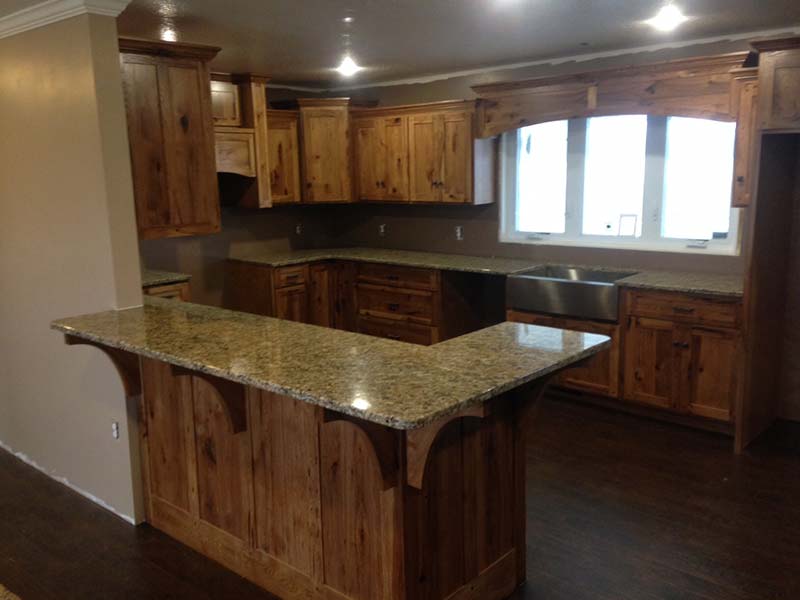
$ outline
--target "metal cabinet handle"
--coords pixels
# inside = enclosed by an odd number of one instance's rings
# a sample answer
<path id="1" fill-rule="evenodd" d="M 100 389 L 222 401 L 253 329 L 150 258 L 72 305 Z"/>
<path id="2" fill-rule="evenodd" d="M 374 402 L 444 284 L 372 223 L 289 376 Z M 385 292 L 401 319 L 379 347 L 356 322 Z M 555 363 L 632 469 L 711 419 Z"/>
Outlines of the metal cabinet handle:
<path id="1" fill-rule="evenodd" d="M 396 340 L 400 341 L 401 337 L 399 334 L 392 334 L 390 333 L 385 336 L 389 339 Z"/>
<path id="2" fill-rule="evenodd" d="M 390 311 L 394 312 L 398 311 L 400 307 L 399 304 L 395 303 L 391 303 L 387 305 L 387 307 Z"/>
<path id="3" fill-rule="evenodd" d="M 695 308 L 683 307 L 679 307 L 675 306 L 677 307 L 673 307 L 673 312 L 680 314 L 691 314 L 695 312 Z"/>

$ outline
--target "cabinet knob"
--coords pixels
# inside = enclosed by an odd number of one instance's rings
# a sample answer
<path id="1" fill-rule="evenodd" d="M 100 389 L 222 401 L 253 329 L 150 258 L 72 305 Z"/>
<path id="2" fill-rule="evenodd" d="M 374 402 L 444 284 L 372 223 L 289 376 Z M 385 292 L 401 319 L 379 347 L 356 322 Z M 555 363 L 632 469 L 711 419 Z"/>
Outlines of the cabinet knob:
<path id="1" fill-rule="evenodd" d="M 739 184 L 741 184 L 745 183 L 745 177 L 740 175 L 740 176 L 737 177 L 736 180 Z"/>

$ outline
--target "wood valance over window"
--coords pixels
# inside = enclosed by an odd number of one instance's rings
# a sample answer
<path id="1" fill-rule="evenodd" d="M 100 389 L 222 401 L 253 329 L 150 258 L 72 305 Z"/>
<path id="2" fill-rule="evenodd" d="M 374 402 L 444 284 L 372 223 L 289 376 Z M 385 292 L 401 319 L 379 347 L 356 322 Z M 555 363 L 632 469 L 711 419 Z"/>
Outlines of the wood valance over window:
<path id="1" fill-rule="evenodd" d="M 732 121 L 737 117 L 731 91 L 735 70 L 743 66 L 748 54 L 743 52 L 717 56 L 687 59 L 581 74 L 475 86 L 474 90 L 480 98 L 478 111 L 477 128 L 479 137 L 490 137 L 528 125 L 555 120 L 595 116 L 628 114 L 675 115 Z"/>

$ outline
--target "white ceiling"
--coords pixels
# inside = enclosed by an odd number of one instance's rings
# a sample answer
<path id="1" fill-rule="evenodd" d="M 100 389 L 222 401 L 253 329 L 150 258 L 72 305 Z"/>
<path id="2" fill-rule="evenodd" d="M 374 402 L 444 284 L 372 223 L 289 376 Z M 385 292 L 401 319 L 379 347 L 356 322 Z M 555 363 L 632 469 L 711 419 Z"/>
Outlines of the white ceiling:
<path id="1" fill-rule="evenodd" d="M 800 25 L 800 0 L 673 0 L 691 19 L 672 34 L 659 33 L 641 22 L 654 15 L 666 0 L 133 0 L 119 18 L 120 35 L 158 39 L 166 29 L 174 30 L 178 40 L 222 46 L 223 50 L 212 66 L 219 71 L 258 72 L 278 82 L 325 87 L 359 85 L 567 56 L 686 41 Z M 347 80 L 332 71 L 345 52 L 345 33 L 349 33 L 354 58 L 367 69 Z M 24 5 L 26 0 L 1 0 L 2 5 Z M 346 15 L 355 18 L 350 26 L 341 21 Z"/>

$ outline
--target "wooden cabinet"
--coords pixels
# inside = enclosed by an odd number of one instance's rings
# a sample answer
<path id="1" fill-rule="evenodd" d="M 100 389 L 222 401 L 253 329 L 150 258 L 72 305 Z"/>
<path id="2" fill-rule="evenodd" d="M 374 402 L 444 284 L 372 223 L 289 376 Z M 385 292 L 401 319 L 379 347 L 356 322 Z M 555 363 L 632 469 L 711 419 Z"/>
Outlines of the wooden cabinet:
<path id="1" fill-rule="evenodd" d="M 269 157 L 269 180 L 272 200 L 273 204 L 296 203 L 301 201 L 298 127 L 299 119 L 299 113 L 295 111 L 269 110 L 267 114 Z"/>
<path id="2" fill-rule="evenodd" d="M 334 274 L 330 265 L 323 263 L 310 265 L 309 294 L 310 298 L 309 307 L 309 323 L 325 327 L 334 327 L 335 318 Z"/>
<path id="3" fill-rule="evenodd" d="M 800 131 L 800 38 L 769 40 L 752 44 L 759 53 L 759 126 L 762 130 L 793 131 Z"/>
<path id="4" fill-rule="evenodd" d="M 211 81 L 211 88 L 212 113 L 215 126 L 226 126 L 237 127 L 241 126 L 241 114 L 239 90 L 238 86 L 233 83 L 225 81 Z"/>
<path id="5" fill-rule="evenodd" d="M 359 118 L 353 121 L 353 127 L 356 149 L 355 161 L 357 177 L 358 199 L 363 200 L 394 201 L 405 201 L 409 199 L 408 174 L 408 121 L 406 116 Z"/>
<path id="6" fill-rule="evenodd" d="M 737 126 L 735 144 L 734 174 L 732 206 L 736 208 L 750 207 L 755 189 L 755 181 L 757 166 L 757 158 L 760 141 L 760 132 L 758 126 L 758 83 L 756 73 L 751 73 L 734 79 L 732 91 L 732 99 L 736 107 L 735 115 L 737 119 Z"/>
<path id="7" fill-rule="evenodd" d="M 729 302 L 693 298 L 677 294 L 650 294 L 645 291 L 627 292 L 625 301 L 630 313 L 627 318 L 624 347 L 624 396 L 626 400 L 650 405 L 684 414 L 690 414 L 727 422 L 734 420 L 734 409 L 741 386 L 739 375 L 740 368 L 741 336 L 738 328 L 707 325 L 709 321 L 736 323 L 735 319 L 724 316 L 740 309 L 739 305 Z M 662 318 L 647 316 L 657 311 Z M 716 310 L 710 309 L 713 304 L 719 304 Z M 653 309 L 660 304 L 662 309 Z M 675 311 L 676 306 L 684 310 Z"/>
<path id="8" fill-rule="evenodd" d="M 181 282 L 172 284 L 158 285 L 147 287 L 143 289 L 145 295 L 167 299 L 173 299 L 187 302 L 191 300 L 190 282 Z"/>
<path id="9" fill-rule="evenodd" d="M 216 55 L 219 49 L 168 43 L 120 39 L 122 77 L 127 117 L 138 230 L 142 239 L 214 233 L 220 231 L 220 210 L 216 180 L 213 125 L 211 109 L 210 78 L 207 62 Z"/>
<path id="10" fill-rule="evenodd" d="M 257 161 L 256 157 L 254 133 L 252 129 L 225 127 L 216 127 L 215 132 L 215 144 L 216 166 L 217 172 L 233 173 L 247 177 L 257 177 Z"/>
<path id="11" fill-rule="evenodd" d="M 533 324 L 548 327 L 578 331 L 609 336 L 612 344 L 610 349 L 602 351 L 581 364 L 562 372 L 555 383 L 563 387 L 583 391 L 602 396 L 617 398 L 620 392 L 619 380 L 620 360 L 620 329 L 617 324 L 558 317 L 514 310 L 507 310 L 507 321 Z"/>
<path id="12" fill-rule="evenodd" d="M 308 322 L 309 304 L 308 290 L 306 285 L 299 285 L 276 289 L 275 292 L 275 310 L 274 315 L 276 318 L 300 322 Z"/>
<path id="13" fill-rule="evenodd" d="M 337 202 L 352 202 L 351 163 L 349 133 L 350 122 L 347 99 L 300 99 L 300 115 L 302 146 L 301 151 L 304 201 L 314 203 Z"/>

